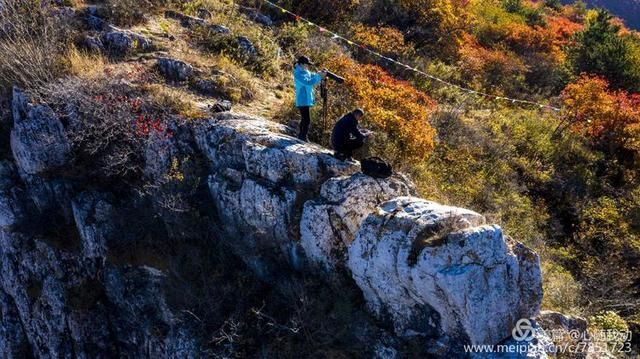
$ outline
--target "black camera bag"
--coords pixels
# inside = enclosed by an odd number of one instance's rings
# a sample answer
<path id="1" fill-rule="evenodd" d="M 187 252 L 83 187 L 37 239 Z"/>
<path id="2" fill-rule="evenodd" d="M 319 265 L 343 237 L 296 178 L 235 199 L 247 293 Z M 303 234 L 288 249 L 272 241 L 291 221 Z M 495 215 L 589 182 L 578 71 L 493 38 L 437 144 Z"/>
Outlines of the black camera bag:
<path id="1" fill-rule="evenodd" d="M 384 179 L 389 177 L 393 175 L 392 166 L 382 159 L 378 157 L 370 157 L 361 160 L 361 169 L 363 173 L 371 177 Z"/>

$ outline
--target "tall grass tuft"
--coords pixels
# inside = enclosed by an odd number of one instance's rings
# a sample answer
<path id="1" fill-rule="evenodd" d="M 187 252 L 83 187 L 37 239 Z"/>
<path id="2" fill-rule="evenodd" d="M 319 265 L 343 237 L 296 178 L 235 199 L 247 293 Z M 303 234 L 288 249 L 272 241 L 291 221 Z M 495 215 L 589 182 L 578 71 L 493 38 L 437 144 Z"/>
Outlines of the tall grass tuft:
<path id="1" fill-rule="evenodd" d="M 28 88 L 40 87 L 49 82 L 64 71 L 64 51 L 69 37 L 67 28 L 64 23 L 63 15 L 51 5 L 51 1 L 39 0 L 6 0 L 0 3 L 0 88 L 5 88 L 16 85 Z"/>

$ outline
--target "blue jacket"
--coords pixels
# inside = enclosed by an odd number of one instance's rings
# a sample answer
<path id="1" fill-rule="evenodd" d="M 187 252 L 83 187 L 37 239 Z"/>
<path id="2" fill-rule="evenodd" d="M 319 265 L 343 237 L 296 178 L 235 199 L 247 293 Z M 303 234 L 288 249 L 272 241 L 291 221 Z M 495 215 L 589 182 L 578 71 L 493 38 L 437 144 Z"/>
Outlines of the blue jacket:
<path id="1" fill-rule="evenodd" d="M 314 95 L 314 86 L 318 85 L 321 82 L 322 78 L 319 73 L 313 73 L 299 65 L 295 65 L 294 70 L 294 77 L 296 100 L 296 107 L 310 107 L 315 104 Z"/>

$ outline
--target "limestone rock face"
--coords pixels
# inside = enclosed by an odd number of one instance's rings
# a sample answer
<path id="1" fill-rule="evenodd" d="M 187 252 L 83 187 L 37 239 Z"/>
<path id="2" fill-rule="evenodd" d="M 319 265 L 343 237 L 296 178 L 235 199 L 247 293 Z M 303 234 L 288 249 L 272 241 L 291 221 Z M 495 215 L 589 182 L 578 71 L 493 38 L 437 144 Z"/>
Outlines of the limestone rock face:
<path id="1" fill-rule="evenodd" d="M 323 184 L 318 198 L 306 202 L 303 211 L 300 228 L 301 238 L 301 244 L 308 258 L 312 263 L 321 267 L 328 271 L 332 271 L 338 265 L 344 263 L 346 250 L 353 240 L 363 220 L 374 211 L 376 206 L 381 203 L 396 197 L 412 195 L 415 191 L 405 178 L 376 179 L 362 174 L 357 175 L 332 178 Z"/>
<path id="2" fill-rule="evenodd" d="M 400 178 L 378 180 L 356 173 L 355 164 L 338 161 L 323 149 L 302 143 L 288 135 L 287 127 L 232 113 L 226 113 L 195 129 L 197 145 L 209 160 L 214 172 L 209 178 L 209 186 L 221 223 L 247 262 L 256 264 L 271 254 L 278 253 L 280 259 L 300 269 L 300 252 L 313 265 L 331 273 L 337 270 L 347 270 L 362 290 L 369 306 L 379 319 L 390 321 L 399 337 L 422 335 L 432 337 L 445 336 L 469 343 L 497 343 L 508 337 L 517 320 L 537 315 L 542 296 L 541 277 L 537 255 L 522 245 L 506 237 L 498 226 L 485 224 L 484 217 L 469 210 L 441 205 L 413 197 L 404 197 L 414 193 L 408 180 Z M 264 271 L 264 265 L 257 264 L 255 269 Z"/>
<path id="3" fill-rule="evenodd" d="M 12 298 L 0 290 L 0 356 L 4 358 L 24 358 L 28 357 L 30 352 L 28 342 L 21 323 L 20 318 Z"/>
<path id="4" fill-rule="evenodd" d="M 30 104 L 25 93 L 14 87 L 13 108 L 14 127 L 11 133 L 11 146 L 14 158 L 21 170 L 28 174 L 39 174 L 60 167 L 67 163 L 70 158 L 71 146 L 61 121 L 49 106 Z"/>
<path id="5" fill-rule="evenodd" d="M 18 184 L 18 176 L 17 171 L 14 165 L 7 161 L 0 161 L 0 228 L 6 227 L 10 227 L 18 223 L 25 213 L 24 212 L 25 194 Z"/>
<path id="6" fill-rule="evenodd" d="M 392 200 L 382 205 L 377 213 L 372 214 L 365 220 L 348 251 L 348 266 L 355 281 L 362 290 L 369 306 L 380 319 L 390 318 L 397 334 L 402 336 L 431 335 L 441 330 L 448 336 L 476 344 L 495 344 L 508 336 L 517 320 L 538 311 L 541 298 L 541 278 L 539 272 L 531 269 L 537 266 L 538 258 L 535 254 L 519 258 L 505 239 L 501 229 L 494 225 L 484 225 L 485 219 L 477 213 L 464 209 L 445 206 L 415 198 L 406 197 Z M 536 296 L 536 305 L 528 307 Z"/>
<path id="7" fill-rule="evenodd" d="M 92 258 L 96 258 L 105 257 L 107 253 L 107 245 L 108 237 L 114 233 L 114 209 L 105 196 L 97 193 L 89 192 L 81 193 L 72 203 L 73 215 L 82 243 L 82 251 L 85 257 Z"/>
<path id="8" fill-rule="evenodd" d="M 194 358 L 199 357 L 199 347 L 190 333 L 186 330 L 174 325 L 176 320 L 164 299 L 163 286 L 165 274 L 156 269 L 148 267 L 127 267 L 120 271 L 111 267 L 106 270 L 105 287 L 108 298 L 117 308 L 115 324 L 115 332 L 119 343 L 124 346 L 133 357 L 178 358 Z M 169 331 L 162 336 L 153 334 L 160 328 Z M 139 313 L 145 313 L 146 321 L 139 322 Z M 134 331 L 130 331 L 134 327 L 138 328 Z"/>
<path id="9" fill-rule="evenodd" d="M 151 40 L 140 34 L 127 30 L 122 30 L 112 27 L 110 30 L 102 34 L 100 39 L 106 50 L 111 56 L 118 57 L 123 57 L 137 50 L 144 51 L 152 50 L 152 44 Z"/>
<path id="10" fill-rule="evenodd" d="M 286 134 L 290 130 L 286 127 L 259 119 L 231 113 L 220 113 L 214 121 L 203 124 L 195 129 L 197 143 L 200 149 L 209 160 L 214 172 L 209 178 L 209 188 L 223 227 L 232 238 L 238 238 L 236 245 L 247 258 L 260 257 L 277 249 L 276 256 L 282 256 L 295 266 L 299 266 L 299 219 L 303 202 L 311 198 L 324 181 L 335 176 L 355 173 L 358 169 L 356 164 L 342 162 L 334 158 L 329 151 L 318 146 L 304 143 Z"/>
<path id="11" fill-rule="evenodd" d="M 229 168 L 240 170 L 251 176 L 262 179 L 277 185 L 299 188 L 314 188 L 330 177 L 355 173 L 359 170 L 356 163 L 343 162 L 333 157 L 331 151 L 316 145 L 301 142 L 291 136 L 291 129 L 285 126 L 254 117 L 232 113 L 222 113 L 209 122 L 195 128 L 196 140 L 200 148 L 210 161 L 214 169 Z"/>
<path id="12" fill-rule="evenodd" d="M 179 60 L 168 58 L 159 58 L 157 61 L 157 66 L 159 70 L 166 79 L 170 81 L 185 81 L 189 79 L 193 74 L 194 70 L 193 66 L 185 62 Z"/>
<path id="13" fill-rule="evenodd" d="M 190 259 L 221 240 L 262 279 L 285 283 L 297 269 L 315 275 L 320 267 L 322 280 L 348 281 L 349 289 L 362 291 L 367 304 L 351 303 L 360 310 L 368 308 L 377 319 L 369 332 L 386 339 L 373 346 L 378 356 L 392 358 L 398 354 L 405 340 L 422 340 L 445 354 L 454 343 L 496 344 L 508 338 L 517 319 L 537 316 L 542 294 L 540 269 L 536 253 L 504 235 L 498 226 L 485 224 L 484 216 L 469 210 L 436 204 L 416 197 L 412 182 L 399 174 L 387 179 L 375 179 L 360 173 L 359 163 L 336 160 L 328 149 L 296 139 L 292 128 L 263 119 L 231 112 L 217 113 L 213 118 L 196 121 L 167 120 L 172 136 L 149 135 L 140 158 L 144 184 L 134 188 L 112 188 L 107 184 L 87 183 L 60 170 L 72 165 L 72 149 L 60 118 L 45 104 L 30 104 L 22 92 L 15 90 L 13 102 L 12 159 L 0 161 L 0 357 L 109 357 L 116 353 L 125 357 L 202 357 L 201 348 L 180 310 L 174 310 L 176 291 L 169 276 L 182 262 L 171 262 L 168 253 L 185 250 L 182 255 Z M 125 34 L 114 34 L 107 42 L 129 44 Z M 208 256 L 197 259 L 207 266 Z M 184 74 L 178 65 L 176 79 Z"/>
<path id="14" fill-rule="evenodd" d="M 158 270 L 139 265 L 124 266 L 110 263 L 107 256 L 131 249 L 130 241 L 138 239 L 131 221 L 123 224 L 120 212 L 128 208 L 113 200 L 114 194 L 85 189 L 93 185 L 67 179 L 59 168 L 68 164 L 72 152 L 64 128 L 57 115 L 45 104 L 32 104 L 23 92 L 15 89 L 12 106 L 13 121 L 12 140 L 13 160 L 0 160 L 0 358 L 40 357 L 45 358 L 89 358 L 119 356 L 130 357 L 199 358 L 201 348 L 194 340 L 194 336 L 165 302 L 167 277 Z M 167 166 L 161 158 L 149 156 L 155 163 L 148 171 L 151 178 Z M 171 139 L 180 145 L 183 137 L 181 132 Z M 137 210 L 136 217 L 144 216 L 145 211 Z M 136 206 L 134 197 L 126 206 Z M 164 147 L 160 143 L 156 150 Z"/>

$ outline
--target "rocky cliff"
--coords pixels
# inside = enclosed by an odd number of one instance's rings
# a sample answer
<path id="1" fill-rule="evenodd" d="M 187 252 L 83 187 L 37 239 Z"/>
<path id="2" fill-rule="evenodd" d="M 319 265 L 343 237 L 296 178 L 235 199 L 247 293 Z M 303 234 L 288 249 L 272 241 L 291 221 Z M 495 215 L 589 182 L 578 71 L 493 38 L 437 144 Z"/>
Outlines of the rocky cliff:
<path id="1" fill-rule="evenodd" d="M 45 102 L 32 102 L 26 94 L 15 89 L 12 104 L 11 154 L 0 163 L 0 351 L 3 357 L 101 357 L 113 355 L 128 357 L 204 357 L 206 340 L 175 309 L 168 289 L 169 273 L 182 273 L 174 257 L 186 248 L 206 248 L 221 242 L 264 282 L 286 282 L 291 273 L 306 273 L 319 281 L 341 283 L 357 287 L 376 326 L 386 333 L 375 345 L 379 356 L 394 357 L 402 340 L 417 340 L 433 355 L 460 354 L 464 343 L 495 344 L 509 338 L 517 320 L 537 316 L 542 298 L 542 283 L 538 255 L 504 234 L 499 226 L 487 223 L 483 216 L 470 210 L 442 205 L 418 198 L 410 180 L 400 175 L 380 181 L 359 173 L 359 164 L 336 160 L 327 149 L 294 139 L 290 128 L 261 118 L 226 112 L 209 119 L 194 121 L 176 120 L 166 126 L 172 135 L 152 135 L 144 145 L 140 177 L 123 184 L 103 183 L 80 173 L 69 136 L 74 111 L 62 113 Z M 166 185 L 177 167 L 184 170 L 183 186 Z M 197 262 L 206 265 L 200 250 L 192 251 L 182 265 Z M 183 287 L 203 286 L 181 279 Z"/>

